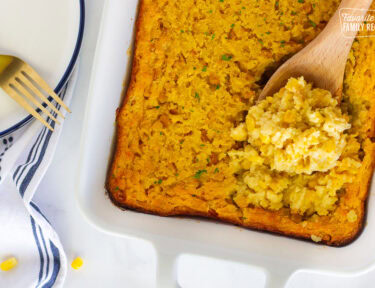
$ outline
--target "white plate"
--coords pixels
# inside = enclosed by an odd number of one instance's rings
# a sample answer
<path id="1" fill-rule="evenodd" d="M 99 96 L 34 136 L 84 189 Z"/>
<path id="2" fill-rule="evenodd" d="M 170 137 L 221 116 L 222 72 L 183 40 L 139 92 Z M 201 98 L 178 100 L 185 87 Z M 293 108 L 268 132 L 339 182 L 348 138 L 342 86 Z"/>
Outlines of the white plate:
<path id="1" fill-rule="evenodd" d="M 137 0 L 111 0 L 106 3 L 99 37 L 85 117 L 82 142 L 79 182 L 77 193 L 79 205 L 85 217 L 97 228 L 108 233 L 129 237 L 143 238 L 152 242 L 159 253 L 158 260 L 158 287 L 167 288 L 175 287 L 173 276 L 173 264 L 177 257 L 183 253 L 198 254 L 246 263 L 258 268 L 267 275 L 267 287 L 283 287 L 291 275 L 304 269 L 313 270 L 320 273 L 350 274 L 361 273 L 373 267 L 375 262 L 375 208 L 374 197 L 370 197 L 368 204 L 369 210 L 366 227 L 360 237 L 350 245 L 340 248 L 334 248 L 270 234 L 257 232 L 213 221 L 184 218 L 166 218 L 129 211 L 123 211 L 113 205 L 105 193 L 106 174 L 110 159 L 114 132 L 115 112 L 120 103 L 123 79 L 129 75 L 129 58 L 125 54 L 132 42 L 134 22 L 136 18 Z M 375 192 L 373 184 L 371 192 Z"/>
<path id="2" fill-rule="evenodd" d="M 84 0 L 0 0 L 0 54 L 8 54 L 17 56 L 26 61 L 58 92 L 68 79 L 76 61 L 78 54 L 82 38 L 84 22 Z M 1 90 L 0 95 L 0 136 L 17 128 L 31 118 L 23 109 Z"/>

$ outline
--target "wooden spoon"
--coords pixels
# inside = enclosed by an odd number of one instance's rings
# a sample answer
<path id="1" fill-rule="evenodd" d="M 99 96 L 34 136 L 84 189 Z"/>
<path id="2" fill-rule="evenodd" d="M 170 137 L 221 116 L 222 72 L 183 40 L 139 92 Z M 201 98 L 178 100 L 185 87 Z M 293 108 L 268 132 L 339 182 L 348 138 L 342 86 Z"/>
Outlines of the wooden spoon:
<path id="1" fill-rule="evenodd" d="M 267 96 L 271 96 L 282 88 L 286 83 L 289 78 L 304 76 L 305 80 L 313 83 L 317 87 L 328 90 L 339 99 L 341 98 L 344 74 L 347 60 L 352 44 L 358 32 L 347 32 L 344 34 L 341 29 L 340 10 L 344 8 L 351 8 L 356 10 L 350 10 L 350 13 L 356 16 L 365 16 L 373 0 L 343 0 L 339 8 L 333 16 L 325 28 L 311 43 L 281 66 L 273 75 L 269 80 L 260 95 L 259 100 L 263 99 Z"/>

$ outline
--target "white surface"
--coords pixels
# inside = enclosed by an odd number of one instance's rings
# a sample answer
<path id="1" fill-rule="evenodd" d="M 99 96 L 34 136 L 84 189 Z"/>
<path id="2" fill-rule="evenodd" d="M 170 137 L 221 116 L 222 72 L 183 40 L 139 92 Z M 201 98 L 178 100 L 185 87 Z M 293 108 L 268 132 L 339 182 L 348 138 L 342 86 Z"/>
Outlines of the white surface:
<path id="1" fill-rule="evenodd" d="M 79 183 L 77 191 L 79 204 L 88 219 L 100 229 L 114 234 L 147 239 L 153 243 L 158 253 L 158 283 L 158 287 L 165 288 L 175 287 L 173 276 L 173 262 L 181 253 L 193 253 L 238 261 L 261 268 L 267 275 L 267 287 L 278 287 L 281 281 L 286 282 L 292 274 L 303 269 L 337 272 L 357 273 L 374 266 L 375 250 L 375 221 L 373 214 L 369 214 L 367 227 L 359 239 L 352 244 L 340 249 L 318 245 L 311 243 L 243 229 L 213 221 L 190 219 L 159 217 L 131 211 L 124 212 L 114 206 L 105 193 L 104 185 L 111 156 L 111 146 L 114 133 L 115 112 L 121 101 L 123 79 L 128 77 L 130 72 L 126 52 L 131 43 L 138 1 L 110 0 L 105 7 L 100 34 L 95 58 L 84 126 L 81 168 L 78 175 Z M 374 206 L 374 198 L 370 198 L 369 205 L 370 211 Z"/>
<path id="2" fill-rule="evenodd" d="M 9 54 L 17 56 L 29 63 L 51 86 L 55 88 L 62 77 L 71 59 L 76 43 L 79 27 L 79 1 L 73 0 L 66 1 L 56 0 L 0 0 L 0 27 L 4 27 L 0 31 L 0 54 Z M 0 89 L 0 131 L 6 130 L 23 119 L 28 115 L 22 108 Z"/>
<path id="3" fill-rule="evenodd" d="M 91 69 L 98 24 L 102 5 L 102 0 L 92 0 L 87 2 L 87 28 L 82 53 L 80 75 L 75 96 L 72 105 L 73 113 L 66 121 L 61 142 L 54 160 L 37 194 L 37 201 L 50 219 L 60 235 L 70 260 L 77 255 L 83 256 L 86 265 L 79 271 L 69 270 L 66 287 L 117 287 L 144 288 L 153 287 L 155 268 L 155 256 L 151 247 L 142 241 L 129 240 L 104 234 L 96 230 L 85 222 L 78 210 L 74 194 L 76 183 L 77 167 L 79 156 L 79 143 L 82 125 L 82 113 L 86 100 L 90 73 Z M 349 288 L 360 287 L 372 287 L 375 280 L 375 269 L 364 274 L 353 277 L 337 277 L 321 274 L 317 275 L 301 272 L 292 277 L 287 287 L 291 288 L 304 287 L 312 288 L 337 287 Z M 226 271 L 230 283 L 244 283 L 240 287 L 262 287 L 256 282 L 250 284 L 243 266 L 237 268 L 229 264 L 221 264 L 225 267 L 218 271 Z M 193 269 L 184 268 L 187 271 L 179 271 L 186 287 L 193 287 L 190 281 L 193 277 L 186 274 Z M 218 277 L 215 271 L 206 272 L 203 284 L 210 278 L 212 284 L 204 287 L 215 287 L 215 281 Z M 206 264 L 194 263 L 194 267 L 207 267 Z M 232 277 L 238 277 L 237 282 L 230 282 Z M 336 259 L 338 263 L 348 260 Z"/>

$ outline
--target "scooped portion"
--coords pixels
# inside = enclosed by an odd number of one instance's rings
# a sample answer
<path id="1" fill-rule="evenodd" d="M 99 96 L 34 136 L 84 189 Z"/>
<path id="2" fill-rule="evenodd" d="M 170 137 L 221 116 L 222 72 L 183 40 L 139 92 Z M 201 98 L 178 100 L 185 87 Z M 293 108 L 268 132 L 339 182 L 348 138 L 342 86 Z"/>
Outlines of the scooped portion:
<path id="1" fill-rule="evenodd" d="M 231 133 L 232 138 L 237 141 L 246 142 L 242 149 L 229 151 L 231 163 L 238 180 L 238 188 L 233 198 L 237 205 L 254 205 L 269 209 L 275 210 L 285 207 L 290 207 L 293 213 L 326 215 L 335 208 L 337 200 L 337 192 L 347 184 L 352 182 L 361 164 L 358 154 L 360 146 L 354 135 L 349 134 L 351 126 L 349 116 L 343 113 L 337 101 L 330 92 L 322 89 L 315 88 L 302 77 L 289 79 L 287 85 L 274 95 L 266 98 L 250 108 L 245 122 L 238 125 Z"/>
<path id="2" fill-rule="evenodd" d="M 249 109 L 247 120 L 232 131 L 231 136 L 238 141 L 247 141 L 250 145 L 258 150 L 266 163 L 274 170 L 300 174 L 302 173 L 311 174 L 316 171 L 324 172 L 335 167 L 347 143 L 347 136 L 343 132 L 351 128 L 348 115 L 343 115 L 336 99 L 333 98 L 330 92 L 322 89 L 312 89 L 312 85 L 307 83 L 301 76 L 299 79 L 291 78 L 285 87 L 273 96 L 267 98 Z"/>

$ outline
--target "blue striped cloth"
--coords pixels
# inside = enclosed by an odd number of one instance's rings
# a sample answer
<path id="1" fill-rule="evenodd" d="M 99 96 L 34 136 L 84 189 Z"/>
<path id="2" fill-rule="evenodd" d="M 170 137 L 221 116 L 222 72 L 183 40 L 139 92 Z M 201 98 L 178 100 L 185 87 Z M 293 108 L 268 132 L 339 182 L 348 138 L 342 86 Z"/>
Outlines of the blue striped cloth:
<path id="1" fill-rule="evenodd" d="M 16 268 L 7 272 L 0 272 L 0 287 L 44 287 L 62 287 L 66 276 L 67 266 L 66 256 L 58 236 L 51 224 L 39 208 L 32 200 L 39 184 L 51 162 L 61 133 L 62 126 L 50 122 L 55 131 L 51 132 L 37 121 L 33 121 L 6 136 L 0 137 L 0 259 L 0 263 L 10 257 L 14 257 L 19 261 Z M 69 106 L 78 72 L 76 68 L 70 80 L 61 91 L 60 96 Z M 56 108 L 60 109 L 60 105 L 56 104 Z"/>

